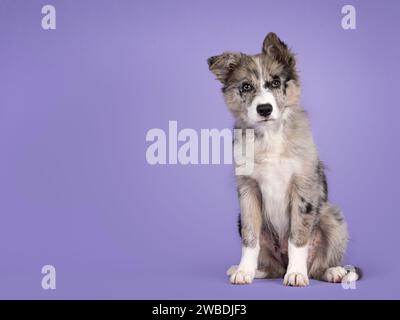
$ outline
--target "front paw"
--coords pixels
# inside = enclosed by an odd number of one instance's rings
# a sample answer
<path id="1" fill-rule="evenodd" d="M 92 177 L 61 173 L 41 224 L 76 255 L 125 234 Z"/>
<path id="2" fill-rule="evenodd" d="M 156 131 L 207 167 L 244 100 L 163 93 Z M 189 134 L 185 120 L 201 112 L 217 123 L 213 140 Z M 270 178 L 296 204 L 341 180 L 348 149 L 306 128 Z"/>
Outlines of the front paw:
<path id="1" fill-rule="evenodd" d="M 236 271 L 232 272 L 232 274 L 230 276 L 230 282 L 233 284 L 249 284 L 253 282 L 255 272 L 249 271 L 250 270 L 237 269 Z"/>
<path id="2" fill-rule="evenodd" d="M 304 287 L 309 285 L 309 281 L 308 276 L 298 272 L 287 272 L 284 278 L 284 285 L 289 286 Z"/>

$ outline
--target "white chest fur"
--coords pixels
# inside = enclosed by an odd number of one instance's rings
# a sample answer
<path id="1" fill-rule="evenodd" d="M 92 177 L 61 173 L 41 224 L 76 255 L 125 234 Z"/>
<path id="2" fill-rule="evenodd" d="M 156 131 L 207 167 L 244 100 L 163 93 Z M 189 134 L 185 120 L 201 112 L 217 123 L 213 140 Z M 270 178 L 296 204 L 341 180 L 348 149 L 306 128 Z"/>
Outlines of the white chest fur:
<path id="1" fill-rule="evenodd" d="M 281 240 L 284 238 L 289 226 L 288 199 L 288 190 L 292 177 L 296 170 L 296 163 L 295 159 L 282 156 L 284 148 L 284 142 L 281 135 L 278 131 L 277 133 L 265 135 L 264 139 L 255 144 L 255 152 L 257 156 L 252 176 L 258 183 L 262 194 L 263 200 L 264 215 L 271 224 Z"/>

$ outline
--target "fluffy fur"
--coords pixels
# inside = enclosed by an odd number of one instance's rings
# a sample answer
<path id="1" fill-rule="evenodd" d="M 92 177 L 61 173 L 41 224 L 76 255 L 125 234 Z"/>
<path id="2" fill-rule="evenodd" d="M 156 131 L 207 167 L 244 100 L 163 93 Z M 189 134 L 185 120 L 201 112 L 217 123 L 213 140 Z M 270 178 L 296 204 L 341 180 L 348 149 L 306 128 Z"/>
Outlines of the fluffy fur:
<path id="1" fill-rule="evenodd" d="M 251 283 L 254 277 L 273 278 L 284 277 L 284 285 L 305 286 L 309 284 L 309 277 L 330 282 L 337 282 L 360 278 L 359 270 L 349 271 L 340 266 L 346 249 L 348 234 L 346 223 L 339 209 L 329 204 L 326 176 L 313 139 L 307 116 L 300 104 L 300 88 L 295 57 L 289 48 L 273 33 L 269 33 L 264 40 L 261 53 L 253 56 L 235 52 L 226 52 L 208 59 L 209 68 L 223 86 L 222 91 L 227 105 L 235 119 L 235 129 L 254 129 L 255 137 L 254 172 L 247 176 L 236 176 L 241 210 L 239 221 L 239 230 L 242 240 L 242 257 L 238 266 L 233 266 L 227 271 L 232 283 L 237 284 Z"/>

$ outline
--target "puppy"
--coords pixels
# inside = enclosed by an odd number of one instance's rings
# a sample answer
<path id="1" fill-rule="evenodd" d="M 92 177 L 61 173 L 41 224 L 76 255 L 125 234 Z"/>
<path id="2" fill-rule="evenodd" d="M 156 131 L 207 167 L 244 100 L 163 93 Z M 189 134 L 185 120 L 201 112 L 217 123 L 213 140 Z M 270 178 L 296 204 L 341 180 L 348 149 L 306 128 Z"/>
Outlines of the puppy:
<path id="1" fill-rule="evenodd" d="M 355 267 L 347 268 L 342 267 L 341 262 L 345 252 L 348 239 L 347 225 L 340 210 L 329 203 L 327 183 L 323 164 L 320 159 L 312 136 L 307 115 L 300 105 L 300 88 L 295 58 L 291 50 L 273 33 L 269 33 L 264 40 L 261 54 L 251 55 L 235 52 L 226 52 L 208 59 L 209 69 L 223 85 L 222 90 L 227 105 L 235 119 L 235 129 L 242 129 L 244 137 L 247 129 L 252 129 L 254 134 L 254 166 L 251 174 L 237 176 L 237 185 L 240 204 L 239 230 L 242 241 L 242 253 L 239 265 L 232 266 L 227 272 L 232 284 L 249 284 L 256 278 L 284 278 L 283 283 L 290 286 L 308 286 L 310 278 L 331 282 L 356 281 L 361 277 L 361 270 Z M 236 147 L 245 139 L 235 139 Z"/>

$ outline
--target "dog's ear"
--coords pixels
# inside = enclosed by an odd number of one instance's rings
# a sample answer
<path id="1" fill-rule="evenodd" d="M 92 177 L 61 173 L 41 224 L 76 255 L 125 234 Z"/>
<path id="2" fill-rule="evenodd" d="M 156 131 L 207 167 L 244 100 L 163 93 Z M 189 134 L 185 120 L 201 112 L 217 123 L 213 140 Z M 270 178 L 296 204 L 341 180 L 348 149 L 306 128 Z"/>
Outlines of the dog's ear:
<path id="1" fill-rule="evenodd" d="M 239 66 L 242 58 L 242 54 L 233 52 L 226 52 L 220 55 L 211 57 L 206 61 L 208 62 L 209 70 L 216 76 L 218 80 L 225 84 L 230 74 L 233 70 Z"/>
<path id="2" fill-rule="evenodd" d="M 294 69 L 296 62 L 294 55 L 284 42 L 274 33 L 270 31 L 264 40 L 262 48 L 262 53 L 279 62 L 283 64 L 288 68 Z"/>

